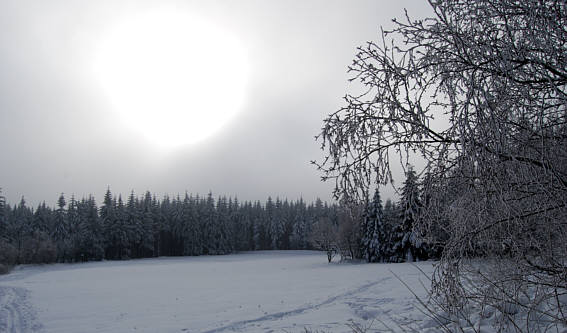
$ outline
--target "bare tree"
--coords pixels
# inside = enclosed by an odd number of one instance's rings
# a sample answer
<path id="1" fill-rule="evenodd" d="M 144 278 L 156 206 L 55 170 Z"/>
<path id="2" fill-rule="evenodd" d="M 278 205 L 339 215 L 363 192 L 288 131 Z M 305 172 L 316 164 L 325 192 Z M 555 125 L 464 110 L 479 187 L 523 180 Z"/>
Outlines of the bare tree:
<path id="1" fill-rule="evenodd" d="M 326 252 L 329 264 L 338 251 L 338 247 L 337 243 L 338 239 L 338 232 L 337 228 L 328 217 L 321 217 L 317 222 L 313 228 L 310 237 L 310 241 L 314 248 L 321 250 Z"/>
<path id="2" fill-rule="evenodd" d="M 341 256 L 341 260 L 350 259 L 362 259 L 363 255 L 361 251 L 361 223 L 364 219 L 364 206 L 360 205 L 348 205 L 345 203 L 341 203 L 339 207 L 338 218 L 338 248 Z"/>
<path id="3" fill-rule="evenodd" d="M 541 302 L 519 302 L 520 292 L 536 286 L 549 304 L 567 289 L 567 206 L 567 3 L 562 0 L 478 0 L 429 0 L 435 16 L 421 20 L 412 20 L 407 13 L 403 21 L 394 21 L 395 27 L 390 31 L 384 31 L 380 42 L 370 42 L 360 48 L 349 70 L 365 89 L 365 93 L 345 96 L 345 106 L 325 119 L 319 139 L 328 156 L 322 161 L 316 162 L 325 180 L 335 180 L 335 196 L 361 199 L 374 181 L 373 176 L 377 171 L 379 183 L 392 181 L 391 164 L 398 156 L 403 167 L 411 157 L 426 160 L 427 185 L 424 190 L 428 199 L 426 212 L 415 227 L 424 230 L 442 229 L 449 235 L 435 281 L 438 291 L 455 300 L 482 299 L 496 306 L 504 299 L 534 310 Z M 468 269 L 465 259 L 477 255 L 491 256 L 499 260 L 499 270 L 477 274 L 478 288 L 465 288 L 461 280 L 463 271 Z M 556 301 L 554 322 L 566 322 L 560 302 Z M 490 283 L 492 292 L 500 298 L 489 297 L 485 283 Z M 442 226 L 431 227 L 442 221 Z"/>

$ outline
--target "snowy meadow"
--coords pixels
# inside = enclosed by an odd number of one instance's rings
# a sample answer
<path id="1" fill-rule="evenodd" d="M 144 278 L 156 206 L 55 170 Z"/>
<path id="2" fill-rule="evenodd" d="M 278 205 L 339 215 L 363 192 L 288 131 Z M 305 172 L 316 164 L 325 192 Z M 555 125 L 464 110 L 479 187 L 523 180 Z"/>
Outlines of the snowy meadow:
<path id="1" fill-rule="evenodd" d="M 385 330 L 384 324 L 395 327 L 396 323 L 409 327 L 422 327 L 428 318 L 417 309 L 414 296 L 393 274 L 400 276 L 421 296 L 427 294 L 420 283 L 428 284 L 427 278 L 418 269 L 430 274 L 433 268 L 432 262 L 371 265 L 333 262 L 328 264 L 324 253 L 312 251 L 262 251 L 221 256 L 185 257 L 96 262 L 81 264 L 65 264 L 20 266 L 11 273 L 0 277 L 0 332 L 275 332 L 302 332 L 306 330 L 332 332 L 352 332 L 348 325 L 353 323 L 378 330 Z"/>
<path id="2" fill-rule="evenodd" d="M 567 333 L 567 0 L 452 0 L 331 2 L 247 1 L 72 1 L 0 1 L 0 45 L 4 48 L 0 60 L 0 140 L 4 143 L 0 170 L 0 332 L 272 332 Z"/>

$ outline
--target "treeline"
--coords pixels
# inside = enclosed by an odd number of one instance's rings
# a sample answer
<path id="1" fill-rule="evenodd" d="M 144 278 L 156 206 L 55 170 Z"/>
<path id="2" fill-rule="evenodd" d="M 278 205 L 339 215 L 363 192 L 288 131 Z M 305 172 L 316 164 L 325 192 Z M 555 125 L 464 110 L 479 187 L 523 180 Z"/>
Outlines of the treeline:
<path id="1" fill-rule="evenodd" d="M 34 209 L 28 206 L 23 198 L 18 205 L 10 206 L 0 196 L 0 263 L 11 264 L 61 262 L 77 262 L 107 259 L 114 260 L 163 256 L 189 256 L 226 254 L 238 251 L 264 250 L 313 249 L 309 240 L 314 224 L 321 220 L 337 225 L 338 205 L 329 205 L 318 199 L 313 203 L 307 204 L 302 200 L 292 201 L 268 198 L 266 202 L 240 202 L 235 198 L 219 197 L 215 199 L 211 193 L 204 197 L 187 194 L 181 197 L 158 199 L 148 191 L 140 198 L 132 192 L 125 201 L 108 190 L 99 208 L 92 196 L 77 201 L 73 196 L 67 200 L 62 193 L 56 207 L 52 208 L 43 203 Z"/>
<path id="2" fill-rule="evenodd" d="M 77 201 L 73 196 L 67 200 L 62 193 L 53 209 L 44 203 L 33 209 L 23 199 L 15 206 L 7 205 L 0 194 L 0 263 L 8 266 L 16 264 L 62 262 L 78 262 L 100 260 L 118 260 L 164 256 L 188 256 L 228 254 L 239 251 L 320 249 L 327 252 L 329 262 L 338 253 L 342 259 L 363 259 L 369 262 L 400 262 L 440 258 L 446 236 L 439 230 L 425 234 L 416 228 L 417 221 L 427 212 L 427 199 L 421 191 L 421 183 L 411 167 L 407 173 L 399 201 L 382 204 L 379 189 L 364 204 L 326 204 L 319 199 L 308 204 L 302 200 L 292 201 L 268 198 L 265 202 L 240 201 L 236 198 L 221 196 L 216 198 L 210 193 L 204 197 L 188 194 L 171 198 L 167 196 L 159 199 L 148 191 L 139 198 L 133 192 L 124 200 L 107 190 L 102 205 L 98 207 L 92 195 Z"/>

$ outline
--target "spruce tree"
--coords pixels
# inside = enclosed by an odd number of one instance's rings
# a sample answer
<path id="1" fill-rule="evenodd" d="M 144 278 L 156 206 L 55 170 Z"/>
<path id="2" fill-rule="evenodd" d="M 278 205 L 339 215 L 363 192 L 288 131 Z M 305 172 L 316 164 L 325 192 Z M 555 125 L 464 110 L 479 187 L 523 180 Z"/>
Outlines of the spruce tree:
<path id="1" fill-rule="evenodd" d="M 365 222 L 363 223 L 362 238 L 362 244 L 363 252 L 368 262 L 378 262 L 383 261 L 386 255 L 387 245 L 386 247 L 387 233 L 385 229 L 384 217 L 381 198 L 380 195 L 379 188 L 376 188 L 374 195 L 373 200 L 369 202 L 366 213 Z"/>
<path id="2" fill-rule="evenodd" d="M 213 241 L 215 245 L 216 250 L 216 254 L 227 254 L 233 251 L 232 249 L 229 237 L 229 231 L 228 227 L 229 219 L 229 212 L 227 198 L 223 196 L 217 200 L 216 217 L 216 226 Z"/>
<path id="3" fill-rule="evenodd" d="M 74 197 L 74 195 L 72 195 L 67 208 L 66 214 L 67 220 L 68 244 L 69 245 L 68 249 L 67 258 L 64 260 L 73 262 L 82 261 L 81 259 L 84 255 L 81 251 L 81 244 L 86 236 L 86 227 L 79 215 L 78 207 L 77 202 Z"/>
<path id="4" fill-rule="evenodd" d="M 134 238 L 133 234 L 134 234 L 133 228 L 130 226 L 128 218 L 128 213 L 123 201 L 123 200 L 120 194 L 117 201 L 113 199 L 116 209 L 116 221 L 115 225 L 117 244 L 116 248 L 117 250 L 116 255 L 116 259 L 128 259 L 131 255 L 131 244 Z"/>
<path id="5" fill-rule="evenodd" d="M 282 248 L 282 238 L 284 233 L 283 210 L 283 205 L 282 201 L 278 198 L 276 198 L 276 201 L 273 207 L 273 213 L 271 214 L 270 225 L 270 233 L 272 241 L 272 246 L 271 244 L 272 249 L 277 250 Z"/>
<path id="6" fill-rule="evenodd" d="M 154 237 L 155 229 L 157 229 L 154 224 L 155 217 L 154 216 L 154 210 L 152 207 L 152 202 L 153 200 L 150 192 L 147 191 L 139 208 L 138 208 L 141 220 L 140 228 L 140 232 L 139 257 L 151 257 L 155 256 L 154 251 Z"/>
<path id="7" fill-rule="evenodd" d="M 295 249 L 303 249 L 307 248 L 307 237 L 306 228 L 307 230 L 306 221 L 306 207 L 305 203 L 301 197 L 294 205 L 294 212 L 293 229 L 291 237 L 291 247 Z"/>
<path id="8" fill-rule="evenodd" d="M 183 246 L 181 254 L 186 255 L 197 255 L 201 254 L 202 244 L 199 242 L 200 238 L 197 232 L 196 220 L 195 216 L 196 210 L 194 198 L 190 197 L 186 192 L 183 202 L 178 201 L 176 208 L 175 220 L 177 239 L 179 239 Z"/>
<path id="9" fill-rule="evenodd" d="M 32 226 L 34 230 L 42 233 L 49 234 L 50 227 L 53 225 L 53 214 L 51 208 L 47 207 L 46 203 L 42 202 L 37 208 L 34 213 L 33 221 Z"/>
<path id="10" fill-rule="evenodd" d="M 7 227 L 6 224 L 6 214 L 5 210 L 6 206 L 5 202 L 5 198 L 2 194 L 2 190 L 0 187 L 0 241 L 1 241 L 6 238 Z"/>
<path id="11" fill-rule="evenodd" d="M 205 222 L 201 224 L 203 232 L 202 233 L 202 239 L 203 249 L 202 254 L 209 255 L 216 254 L 216 251 L 214 237 L 217 227 L 217 219 L 215 207 L 215 200 L 213 197 L 210 191 L 206 199 L 201 201 L 201 207 L 202 221 Z"/>
<path id="12" fill-rule="evenodd" d="M 116 203 L 113 199 L 110 189 L 108 187 L 104 197 L 103 204 L 100 209 L 100 216 L 104 247 L 105 249 L 105 259 L 118 259 L 118 247 L 119 242 L 118 240 L 120 236 L 117 226 L 117 220 Z"/>
<path id="13" fill-rule="evenodd" d="M 68 226 L 67 213 L 65 209 L 66 203 L 63 192 L 61 194 L 57 203 L 58 208 L 55 212 L 54 227 L 53 227 L 51 235 L 54 240 L 56 244 L 57 250 L 57 261 L 63 262 L 67 260 L 69 255 L 69 230 Z"/>
<path id="14" fill-rule="evenodd" d="M 102 227 L 101 225 L 95 200 L 93 196 L 89 196 L 87 199 L 83 198 L 78 204 L 78 208 L 80 221 L 80 230 L 82 230 L 83 234 L 80 245 L 80 261 L 101 260 L 104 256 L 104 247 Z"/>
<path id="15" fill-rule="evenodd" d="M 130 250 L 130 256 L 134 258 L 139 258 L 141 253 L 142 247 L 142 240 L 144 232 L 143 228 L 142 213 L 139 207 L 139 201 L 135 196 L 134 191 L 131 191 L 126 204 L 126 218 L 125 220 L 128 233 L 129 246 Z"/>
<path id="16" fill-rule="evenodd" d="M 416 231 L 415 227 L 422 209 L 422 204 L 420 198 L 419 180 L 413 168 L 409 165 L 406 175 L 406 179 L 403 184 L 401 197 L 399 205 L 401 210 L 400 215 L 400 223 L 395 230 L 394 256 L 396 257 L 396 261 L 404 261 L 427 260 L 427 250 L 426 245 Z"/>

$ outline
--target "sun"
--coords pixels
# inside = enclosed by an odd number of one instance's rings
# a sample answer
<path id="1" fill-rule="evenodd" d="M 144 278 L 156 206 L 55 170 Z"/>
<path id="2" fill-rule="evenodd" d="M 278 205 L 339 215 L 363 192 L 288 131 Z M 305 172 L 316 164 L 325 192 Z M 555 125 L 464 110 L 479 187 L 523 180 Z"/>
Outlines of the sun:
<path id="1" fill-rule="evenodd" d="M 151 142 L 162 147 L 173 147 L 200 141 L 219 131 L 239 110 L 243 104 L 248 68 L 245 49 L 235 36 L 215 25 L 186 13 L 176 11 L 161 10 L 136 14 L 122 21 L 109 29 L 102 39 L 95 56 L 94 73 L 107 98 L 125 126 L 140 132 Z"/>

